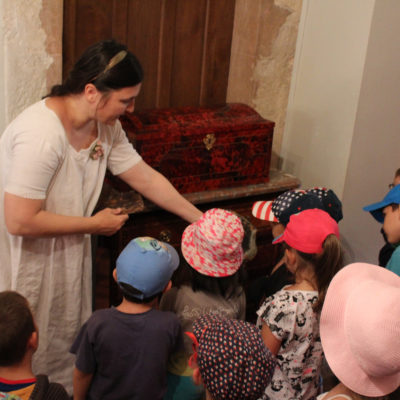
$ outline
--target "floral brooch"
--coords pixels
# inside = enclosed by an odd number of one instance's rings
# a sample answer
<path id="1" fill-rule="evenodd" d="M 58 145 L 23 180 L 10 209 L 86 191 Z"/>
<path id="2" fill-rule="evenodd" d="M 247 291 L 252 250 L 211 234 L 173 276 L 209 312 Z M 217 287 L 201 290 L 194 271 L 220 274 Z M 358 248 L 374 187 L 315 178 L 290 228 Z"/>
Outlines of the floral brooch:
<path id="1" fill-rule="evenodd" d="M 90 150 L 89 157 L 94 160 L 96 160 L 104 156 L 104 153 L 101 141 L 99 140 L 93 144 L 93 145 Z"/>

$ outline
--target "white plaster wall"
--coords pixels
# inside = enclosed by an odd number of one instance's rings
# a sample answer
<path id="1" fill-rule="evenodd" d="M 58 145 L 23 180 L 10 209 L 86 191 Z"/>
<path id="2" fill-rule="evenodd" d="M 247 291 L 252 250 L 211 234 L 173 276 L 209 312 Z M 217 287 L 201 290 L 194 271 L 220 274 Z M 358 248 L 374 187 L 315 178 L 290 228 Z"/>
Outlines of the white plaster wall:
<path id="1" fill-rule="evenodd" d="M 275 121 L 271 166 L 275 167 L 279 166 L 279 158 L 288 99 L 298 27 L 300 18 L 302 0 L 236 0 L 235 15 L 227 95 L 227 102 L 241 102 L 253 107 L 262 117 Z"/>
<path id="2" fill-rule="evenodd" d="M 26 107 L 38 100 L 46 93 L 46 77 L 47 71 L 53 61 L 46 48 L 46 34 L 42 26 L 40 15 L 44 0 L 1 0 L 1 4 L 2 40 L 2 54 L 0 71 L 1 75 L 0 89 L 3 95 L 0 99 L 0 106 L 2 110 L 0 116 L 0 132 L 2 132 L 7 124 Z"/>
<path id="3" fill-rule="evenodd" d="M 0 135 L 5 125 L 5 89 L 4 84 L 5 80 L 4 73 L 4 62 L 1 60 L 4 60 L 4 46 L 3 35 L 4 37 L 3 29 L 3 25 L 1 22 L 3 20 L 4 8 L 4 3 L 0 1 Z"/>
<path id="4" fill-rule="evenodd" d="M 342 197 L 362 79 L 373 9 L 375 0 L 304 0 L 296 49 L 295 61 L 282 147 L 283 169 L 299 177 L 303 187 L 317 186 L 328 186 L 335 190 L 338 196 Z"/>
<path id="5" fill-rule="evenodd" d="M 351 245 L 353 259 L 361 261 L 376 263 L 379 250 L 384 243 L 382 237 L 379 232 L 381 225 L 372 218 L 369 213 L 362 211 L 362 206 L 380 201 L 388 191 L 388 185 L 392 180 L 396 169 L 400 167 L 399 149 L 400 145 L 400 26 L 400 2 L 396 0 L 377 0 L 375 5 L 371 27 L 363 77 L 350 154 L 344 188 L 343 205 L 345 212 L 345 217 L 341 227 L 341 232 Z"/>
<path id="6" fill-rule="evenodd" d="M 400 38 L 400 2 L 396 0 L 304 0 L 293 74 L 282 153 L 284 169 L 295 174 L 301 179 L 303 187 L 322 185 L 333 188 L 342 200 L 344 219 L 339 224 L 343 241 L 348 252 L 348 261 L 361 261 L 377 263 L 379 249 L 384 243 L 379 231 L 381 226 L 367 213 L 361 210 L 363 206 L 380 200 L 385 194 L 396 169 L 400 167 L 400 160 L 398 156 L 400 117 Z"/>

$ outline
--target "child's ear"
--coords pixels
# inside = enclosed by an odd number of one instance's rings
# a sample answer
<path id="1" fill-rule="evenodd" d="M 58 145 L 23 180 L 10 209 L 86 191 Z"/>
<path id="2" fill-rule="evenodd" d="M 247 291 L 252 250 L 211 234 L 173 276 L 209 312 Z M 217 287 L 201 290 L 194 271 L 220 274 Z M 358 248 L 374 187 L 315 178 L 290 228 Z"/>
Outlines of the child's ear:
<path id="1" fill-rule="evenodd" d="M 193 380 L 196 385 L 202 385 L 203 383 L 201 376 L 200 371 L 198 366 L 196 366 L 193 370 Z"/>
<path id="2" fill-rule="evenodd" d="M 28 338 L 27 346 L 27 350 L 32 349 L 34 353 L 37 350 L 38 346 L 38 333 L 37 328 L 31 335 L 29 339 Z"/>
<path id="3" fill-rule="evenodd" d="M 114 281 L 117 282 L 117 277 L 116 268 L 114 268 L 112 274 Z"/>
<path id="4" fill-rule="evenodd" d="M 291 248 L 287 248 L 285 251 L 286 262 L 289 266 L 294 267 L 295 267 L 297 259 L 296 252 Z"/>
<path id="5" fill-rule="evenodd" d="M 163 292 L 164 293 L 171 289 L 172 285 L 172 284 L 171 280 L 170 280 L 164 289 Z"/>

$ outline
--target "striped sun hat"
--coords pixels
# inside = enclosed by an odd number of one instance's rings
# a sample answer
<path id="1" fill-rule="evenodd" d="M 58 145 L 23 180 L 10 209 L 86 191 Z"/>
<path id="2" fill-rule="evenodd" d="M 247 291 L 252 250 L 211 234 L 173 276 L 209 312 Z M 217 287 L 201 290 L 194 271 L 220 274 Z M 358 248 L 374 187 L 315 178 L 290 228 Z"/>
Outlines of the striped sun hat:
<path id="1" fill-rule="evenodd" d="M 222 209 L 214 208 L 205 212 L 200 219 L 187 227 L 183 233 L 182 238 L 181 247 L 182 253 L 188 264 L 198 272 L 204 275 L 216 277 L 223 277 L 230 276 L 239 270 L 243 260 L 243 254 L 242 243 L 244 235 L 244 230 L 239 217 L 232 213 Z"/>

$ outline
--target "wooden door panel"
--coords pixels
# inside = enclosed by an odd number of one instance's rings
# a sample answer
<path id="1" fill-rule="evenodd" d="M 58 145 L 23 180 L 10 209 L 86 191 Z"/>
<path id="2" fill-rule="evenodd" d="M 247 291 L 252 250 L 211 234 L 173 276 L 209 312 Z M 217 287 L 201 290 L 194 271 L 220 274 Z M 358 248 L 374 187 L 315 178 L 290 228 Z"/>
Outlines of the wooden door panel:
<path id="1" fill-rule="evenodd" d="M 131 51 L 137 55 L 144 67 L 145 75 L 142 90 L 136 105 L 137 109 L 186 106 L 213 105 L 225 102 L 229 67 L 235 0 L 64 0 L 63 64 L 64 76 L 86 47 L 95 42 L 113 37 L 117 40 L 126 44 Z"/>
<path id="2" fill-rule="evenodd" d="M 204 48 L 204 58 L 205 60 L 203 70 L 203 81 L 200 104 L 218 104 L 222 98 L 226 98 L 226 93 L 228 82 L 230 59 L 230 53 L 233 29 L 234 11 L 231 0 L 209 1 L 208 21 L 207 32 Z"/>
<path id="3" fill-rule="evenodd" d="M 201 91 L 203 63 L 204 33 L 206 22 L 207 0 L 197 0 L 196 7 L 193 7 L 192 2 L 183 0 L 177 0 L 176 19 L 174 38 L 174 51 L 172 75 L 171 76 L 173 90 L 171 94 L 170 103 L 172 107 L 186 106 L 184 105 L 193 106 L 199 104 Z"/>
<path id="4" fill-rule="evenodd" d="M 138 57 L 142 64 L 145 74 L 140 95 L 137 99 L 136 108 L 139 109 L 151 108 L 155 105 L 157 100 L 158 72 L 159 67 L 158 64 L 160 48 L 160 38 L 162 35 L 161 28 L 163 16 L 162 7 L 163 9 L 163 0 L 131 0 L 129 3 L 129 9 L 127 17 L 127 34 L 124 42 L 133 53 Z"/>

